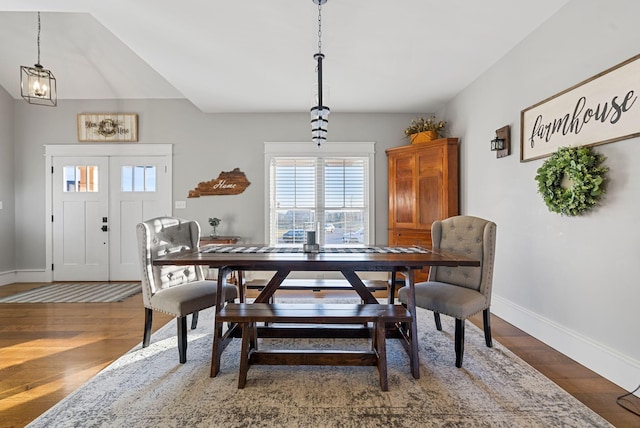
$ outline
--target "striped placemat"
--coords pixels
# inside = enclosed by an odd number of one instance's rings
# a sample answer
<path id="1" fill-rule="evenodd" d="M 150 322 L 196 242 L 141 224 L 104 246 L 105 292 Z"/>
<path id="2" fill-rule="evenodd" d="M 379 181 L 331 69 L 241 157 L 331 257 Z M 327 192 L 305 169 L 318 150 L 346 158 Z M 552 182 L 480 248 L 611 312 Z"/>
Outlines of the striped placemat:
<path id="1" fill-rule="evenodd" d="M 71 303 L 114 302 L 121 301 L 128 297 L 141 292 L 141 285 L 139 282 L 129 283 L 117 283 L 76 282 L 72 283 L 53 283 L 5 297 L 0 298 L 0 303 Z"/>
<path id="2" fill-rule="evenodd" d="M 372 247 L 319 247 L 319 253 L 369 253 L 392 254 L 399 254 L 412 253 L 423 254 L 430 253 L 428 249 L 417 247 L 402 247 L 398 246 L 386 247 L 381 247 L 376 246 Z M 201 250 L 202 253 L 300 253 L 305 251 L 302 247 L 282 247 L 260 246 L 234 246 L 214 245 L 216 246 L 207 247 Z"/>

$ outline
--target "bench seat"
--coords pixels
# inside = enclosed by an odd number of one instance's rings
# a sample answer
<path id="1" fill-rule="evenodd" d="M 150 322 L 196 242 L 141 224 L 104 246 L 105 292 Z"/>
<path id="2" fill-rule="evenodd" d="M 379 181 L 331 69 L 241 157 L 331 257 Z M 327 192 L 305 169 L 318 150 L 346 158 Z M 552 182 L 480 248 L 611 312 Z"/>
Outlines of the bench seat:
<path id="1" fill-rule="evenodd" d="M 404 306 L 387 304 L 308 304 L 228 303 L 216 315 L 216 324 L 226 322 L 239 324 L 242 329 L 242 339 L 240 369 L 238 388 L 245 387 L 248 368 L 251 364 L 280 365 L 374 365 L 378 367 L 381 390 L 388 391 L 386 356 L 386 323 L 402 323 L 411 322 L 411 315 Z M 373 349 L 369 351 L 329 351 L 307 350 L 257 350 L 256 327 L 257 322 L 272 323 L 348 324 L 372 323 L 373 327 L 372 341 Z"/>

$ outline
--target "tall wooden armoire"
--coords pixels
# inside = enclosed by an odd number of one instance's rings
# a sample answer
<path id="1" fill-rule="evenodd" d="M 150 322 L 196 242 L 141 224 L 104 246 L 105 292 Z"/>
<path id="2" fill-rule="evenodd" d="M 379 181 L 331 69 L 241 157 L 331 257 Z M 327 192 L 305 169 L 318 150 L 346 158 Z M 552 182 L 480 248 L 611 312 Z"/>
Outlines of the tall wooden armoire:
<path id="1" fill-rule="evenodd" d="M 388 159 L 389 227 L 388 245 L 408 245 L 431 246 L 431 226 L 434 221 L 458 215 L 459 203 L 458 138 L 443 138 L 427 142 L 393 148 L 386 150 Z M 429 270 L 424 268 L 423 272 L 416 272 L 416 281 L 425 280 Z"/>

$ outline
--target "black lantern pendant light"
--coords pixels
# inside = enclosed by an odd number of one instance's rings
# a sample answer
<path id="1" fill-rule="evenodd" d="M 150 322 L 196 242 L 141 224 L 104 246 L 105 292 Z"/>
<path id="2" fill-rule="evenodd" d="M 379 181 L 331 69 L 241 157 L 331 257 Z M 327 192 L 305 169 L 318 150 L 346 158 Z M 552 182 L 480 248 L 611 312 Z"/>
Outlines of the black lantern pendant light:
<path id="1" fill-rule="evenodd" d="M 322 34 L 321 19 L 321 12 L 322 6 L 328 0 L 312 0 L 314 4 L 318 4 L 318 52 L 314 54 L 314 58 L 317 62 L 317 105 L 313 106 L 310 111 L 311 115 L 312 141 L 320 147 L 323 142 L 326 142 L 327 138 L 328 118 L 330 111 L 329 107 L 325 106 L 323 102 L 322 62 L 324 58 L 321 50 L 322 46 L 321 38 Z"/>
<path id="2" fill-rule="evenodd" d="M 38 105 L 53 106 L 57 106 L 57 100 L 56 79 L 50 70 L 45 69 L 40 63 L 40 33 L 41 29 L 40 18 L 40 12 L 37 13 L 38 21 L 38 26 L 37 47 L 38 57 L 37 62 L 34 67 L 20 66 L 21 80 L 21 95 L 28 103 Z"/>

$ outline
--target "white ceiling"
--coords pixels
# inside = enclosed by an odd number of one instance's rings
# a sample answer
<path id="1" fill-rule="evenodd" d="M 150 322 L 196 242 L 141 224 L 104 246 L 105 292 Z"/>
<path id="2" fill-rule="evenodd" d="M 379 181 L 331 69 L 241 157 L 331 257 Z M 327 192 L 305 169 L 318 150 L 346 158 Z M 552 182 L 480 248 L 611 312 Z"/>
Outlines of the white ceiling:
<path id="1" fill-rule="evenodd" d="M 314 54 L 317 50 L 317 6 L 310 0 L 176 0 L 0 0 L 0 83 L 14 98 L 19 99 L 19 65 L 35 65 L 37 58 L 37 11 L 41 10 L 41 64 L 56 75 L 59 99 L 137 99 L 186 98 L 204 112 L 307 112 L 312 102 L 312 88 L 316 80 Z M 333 112 L 434 112 L 473 81 L 570 0 L 385 0 L 329 0 L 322 8 L 322 50 L 326 57 L 324 63 L 324 82 L 330 89 L 328 104 Z"/>

